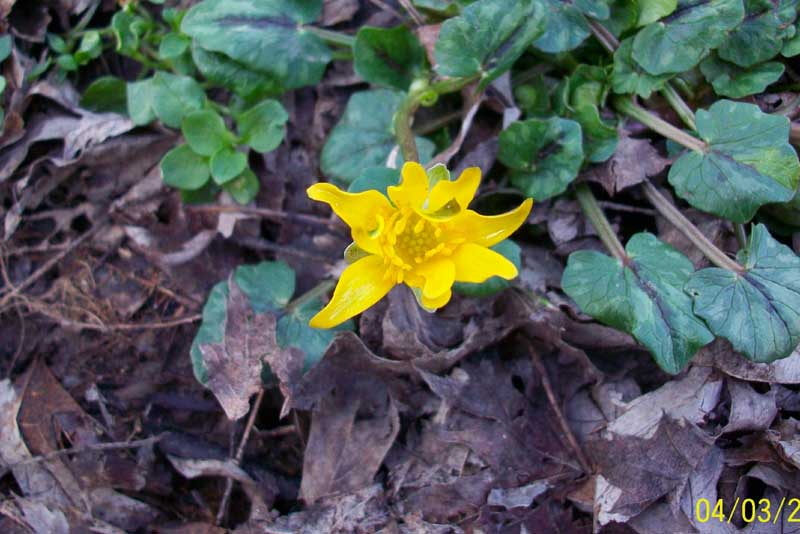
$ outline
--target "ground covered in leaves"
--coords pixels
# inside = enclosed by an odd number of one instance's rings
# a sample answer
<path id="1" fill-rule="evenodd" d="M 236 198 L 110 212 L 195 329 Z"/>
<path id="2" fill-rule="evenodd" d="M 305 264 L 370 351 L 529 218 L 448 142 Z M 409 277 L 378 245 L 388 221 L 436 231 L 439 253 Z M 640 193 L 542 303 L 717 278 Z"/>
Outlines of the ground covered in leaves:
<path id="1" fill-rule="evenodd" d="M 786 507 L 777 522 L 746 521 L 732 503 L 749 498 L 776 513 L 783 500 L 800 499 L 800 352 L 767 364 L 744 360 L 722 337 L 701 349 L 687 368 L 667 375 L 634 337 L 591 320 L 561 290 L 566 257 L 578 249 L 604 250 L 593 227 L 570 194 L 538 203 L 518 237 L 521 265 L 517 283 L 487 298 L 457 297 L 434 315 L 420 309 L 412 293 L 402 286 L 340 331 L 303 339 L 298 348 L 286 344 L 313 313 L 295 299 L 342 269 L 341 254 L 350 241 L 345 225 L 306 197 L 305 188 L 321 180 L 322 149 L 353 93 L 366 87 L 349 61 L 333 60 L 319 84 L 285 93 L 281 99 L 288 119 L 285 137 L 275 149 L 249 153 L 247 164 L 261 186 L 253 203 L 188 204 L 162 181 L 161 159 L 179 143 L 180 133 L 157 122 L 144 127 L 124 114 L 91 111 L 81 106 L 81 92 L 102 73 L 135 79 L 137 64 L 109 52 L 75 75 L 31 77 L 48 32 L 62 30 L 94 4 L 94 16 L 107 21 L 116 8 L 112 1 L 0 2 L 4 30 L 14 35 L 14 50 L 5 62 L 4 128 L 0 140 L 0 198 L 3 221 L 0 269 L 0 533 L 132 532 L 197 533 L 529 533 L 800 532 L 800 501 Z M 709 262 L 634 189 L 646 176 L 664 177 L 668 158 L 635 121 L 620 124 L 613 158 L 584 170 L 578 180 L 594 183 L 604 209 L 621 236 L 649 229 L 701 268 Z M 447 158 L 455 176 L 465 167 L 497 168 L 499 119 L 519 110 L 502 79 L 487 90 L 480 103 L 454 101 L 420 112 L 414 127 L 421 135 L 447 128 L 455 141 Z M 363 25 L 416 24 L 411 2 L 336 0 L 327 2 L 319 26 L 348 32 Z M 723 251 L 736 250 L 732 224 L 688 207 L 685 214 Z M 502 171 L 482 186 L 484 207 L 490 211 L 513 195 Z M 212 297 L 223 308 L 215 331 L 199 331 L 205 302 Z M 703 521 L 697 505 L 703 498 L 713 507 L 720 500 L 730 521 Z M 259 346 L 273 375 L 261 382 L 261 359 L 230 360 Z M 582 154 L 558 153 L 562 165 L 580 167 Z M 285 281 L 275 292 L 264 291 L 263 279 Z M 303 363 L 303 353 L 325 353 L 319 362 Z M 503 165 L 514 170 L 513 157 L 500 153 Z"/>

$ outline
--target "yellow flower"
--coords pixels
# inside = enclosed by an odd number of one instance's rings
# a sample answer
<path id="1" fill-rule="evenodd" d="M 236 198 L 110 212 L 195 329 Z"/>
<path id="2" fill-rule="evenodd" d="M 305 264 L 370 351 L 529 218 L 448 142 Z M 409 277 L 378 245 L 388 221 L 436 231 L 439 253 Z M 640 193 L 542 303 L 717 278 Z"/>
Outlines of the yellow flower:
<path id="1" fill-rule="evenodd" d="M 507 238 L 525 221 L 531 209 L 532 199 L 527 199 L 518 208 L 498 216 L 485 216 L 467 208 L 475 195 L 481 179 L 480 168 L 467 168 L 456 181 L 442 180 L 432 184 L 424 168 L 418 163 L 409 162 L 403 165 L 401 185 L 388 187 L 388 198 L 376 190 L 348 194 L 330 183 L 318 183 L 308 188 L 309 198 L 327 203 L 349 226 L 360 257 L 344 270 L 329 303 L 310 320 L 310 326 L 318 328 L 331 328 L 360 313 L 376 303 L 397 284 L 404 283 L 413 289 L 421 305 L 430 310 L 442 307 L 451 299 L 451 287 L 455 281 L 480 283 L 495 275 L 508 280 L 518 275 L 515 265 L 500 254 L 488 248 Z"/>

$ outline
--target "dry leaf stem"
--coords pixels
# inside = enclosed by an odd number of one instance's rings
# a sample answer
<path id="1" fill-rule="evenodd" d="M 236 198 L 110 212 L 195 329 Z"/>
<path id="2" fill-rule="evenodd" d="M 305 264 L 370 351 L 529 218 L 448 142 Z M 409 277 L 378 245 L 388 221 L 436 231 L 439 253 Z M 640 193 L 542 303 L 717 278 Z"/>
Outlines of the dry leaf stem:
<path id="1" fill-rule="evenodd" d="M 612 255 L 624 263 L 629 259 L 622 244 L 605 216 L 589 186 L 585 183 L 580 183 L 575 188 L 576 197 L 583 211 L 594 227 L 603 243 Z"/>

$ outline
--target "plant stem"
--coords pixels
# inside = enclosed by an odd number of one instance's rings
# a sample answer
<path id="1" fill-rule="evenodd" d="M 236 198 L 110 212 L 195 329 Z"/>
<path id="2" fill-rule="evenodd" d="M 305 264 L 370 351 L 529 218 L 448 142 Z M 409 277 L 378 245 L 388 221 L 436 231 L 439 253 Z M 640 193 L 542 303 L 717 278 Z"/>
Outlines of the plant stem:
<path id="1" fill-rule="evenodd" d="M 622 244 L 619 240 L 589 187 L 587 183 L 580 183 L 575 188 L 576 197 L 584 213 L 590 221 L 596 230 L 602 242 L 613 256 L 625 263 L 627 263 L 629 259 Z"/>
<path id="2" fill-rule="evenodd" d="M 355 42 L 355 37 L 344 33 L 329 30 L 313 26 L 304 26 L 303 28 L 315 34 L 327 43 L 330 44 L 351 48 Z"/>
<path id="3" fill-rule="evenodd" d="M 324 279 L 308 291 L 297 298 L 288 303 L 285 309 L 285 313 L 291 313 L 295 310 L 301 307 L 307 303 L 323 295 L 335 287 L 336 281 L 332 279 Z"/>
<path id="4" fill-rule="evenodd" d="M 606 28 L 600 23 L 594 20 L 590 20 L 589 25 L 591 31 L 594 36 L 609 53 L 613 54 L 619 46 L 619 40 Z"/>
<path id="5" fill-rule="evenodd" d="M 620 96 L 613 99 L 614 106 L 617 110 L 637 120 L 652 130 L 674 141 L 691 150 L 702 152 L 706 151 L 707 145 L 701 140 L 677 128 L 638 105 L 629 97 Z"/>
<path id="6" fill-rule="evenodd" d="M 744 268 L 729 257 L 702 234 L 700 230 L 690 221 L 649 181 L 645 181 L 642 185 L 642 190 L 644 194 L 657 211 L 682 233 L 715 265 L 721 268 L 741 274 L 744 272 Z"/>
<path id="7" fill-rule="evenodd" d="M 744 225 L 740 223 L 734 223 L 734 230 L 736 238 L 740 248 L 747 248 L 747 234 Z"/>
<path id="8" fill-rule="evenodd" d="M 685 124 L 692 130 L 696 130 L 697 128 L 694 113 L 672 85 L 668 82 L 666 82 L 665 86 L 660 92 L 666 99 Z"/>
<path id="9" fill-rule="evenodd" d="M 413 131 L 411 129 L 411 124 L 414 114 L 419 107 L 421 94 L 412 92 L 407 95 L 400 105 L 394 117 L 394 130 L 404 161 L 409 162 L 419 162 L 419 157 L 417 147 Z"/>

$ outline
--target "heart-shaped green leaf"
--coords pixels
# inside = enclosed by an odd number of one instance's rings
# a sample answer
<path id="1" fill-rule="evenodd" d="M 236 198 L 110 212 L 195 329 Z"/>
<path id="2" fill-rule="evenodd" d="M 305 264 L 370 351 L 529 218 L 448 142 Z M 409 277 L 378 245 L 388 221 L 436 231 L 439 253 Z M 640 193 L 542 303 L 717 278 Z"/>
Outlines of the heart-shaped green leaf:
<path id="1" fill-rule="evenodd" d="M 152 105 L 153 97 L 153 87 L 152 78 L 128 83 L 126 93 L 127 109 L 128 115 L 134 124 L 140 126 L 148 124 L 156 119 L 155 112 Z"/>
<path id="2" fill-rule="evenodd" d="M 782 116 L 765 114 L 755 105 L 722 100 L 717 102 L 707 110 L 698 110 L 696 119 L 699 136 L 708 144 L 706 152 L 686 151 L 671 167 L 668 178 L 677 193 L 695 207 L 735 222 L 748 222 L 763 203 L 790 201 L 797 189 L 800 166 L 796 153 L 789 143 L 789 120 Z"/>
<path id="3" fill-rule="evenodd" d="M 82 95 L 80 102 L 80 107 L 96 112 L 113 112 L 122 114 L 126 113 L 127 107 L 127 91 L 126 82 L 119 78 L 112 76 L 103 76 L 92 82 Z"/>
<path id="4" fill-rule="evenodd" d="M 577 47 L 591 34 L 587 16 L 599 20 L 606 20 L 609 16 L 609 8 L 606 0 L 543 0 L 547 15 L 544 34 L 533 43 L 536 48 L 549 53 L 557 53 L 571 50 Z"/>
<path id="5" fill-rule="evenodd" d="M 172 32 L 164 36 L 159 46 L 159 56 L 165 59 L 172 59 L 176 58 L 185 52 L 189 47 L 192 41 L 188 37 Z"/>
<path id="6" fill-rule="evenodd" d="M 719 46 L 717 52 L 722 59 L 742 67 L 747 68 L 771 59 L 781 52 L 785 38 L 791 37 L 794 31 L 793 24 L 797 15 L 797 0 L 745 0 L 745 17 L 743 22 L 731 32 Z"/>
<path id="7" fill-rule="evenodd" d="M 370 167 L 363 172 L 357 179 L 352 182 L 348 188 L 348 192 L 355 193 L 361 192 L 372 189 L 376 190 L 388 197 L 388 187 L 400 184 L 400 174 L 399 170 L 386 167 Z"/>
<path id="8" fill-rule="evenodd" d="M 365 80 L 373 84 L 391 87 L 406 91 L 412 82 L 424 68 L 425 62 L 425 52 L 415 35 L 406 26 L 398 26 L 394 28 L 381 28 L 365 26 L 358 31 L 353 49 L 354 59 L 354 68 L 357 74 Z"/>
<path id="9" fill-rule="evenodd" d="M 285 125 L 289 118 L 288 114 L 280 103 L 274 100 L 265 100 L 243 113 L 237 117 L 237 125 L 242 141 L 258 152 L 266 153 L 278 147 L 283 140 L 286 129 Z"/>
<path id="10" fill-rule="evenodd" d="M 221 53 L 251 69 L 268 73 L 288 89 L 316 84 L 320 79 L 331 57 L 330 50 L 318 36 L 302 26 L 316 20 L 321 12 L 322 2 L 318 0 L 295 1 L 269 0 L 205 0 L 192 7 L 182 20 L 181 31 L 194 39 L 196 44 L 210 51 Z"/>
<path id="11" fill-rule="evenodd" d="M 436 69 L 439 74 L 452 77 L 468 77 L 479 74 L 482 78 L 481 86 L 485 86 L 508 69 L 533 41 L 543 33 L 545 16 L 540 0 L 518 0 L 514 2 L 503 0 L 479 0 L 464 9 L 461 15 L 447 20 L 443 23 L 435 47 Z"/>
<path id="12" fill-rule="evenodd" d="M 512 169 L 510 177 L 513 184 L 529 196 L 538 201 L 546 199 L 564 192 L 577 175 L 583 162 L 581 126 L 575 121 L 557 118 L 543 120 L 533 119 L 513 123 L 499 135 L 499 160 Z"/>
<path id="13" fill-rule="evenodd" d="M 325 174 L 348 184 L 357 178 L 369 167 L 386 166 L 387 160 L 397 144 L 393 130 L 393 116 L 406 94 L 393 90 L 374 90 L 355 93 L 351 97 L 340 121 L 330 134 L 321 154 L 321 168 Z M 431 141 L 417 136 L 417 145 L 421 162 L 425 163 L 431 158 L 435 147 Z M 402 158 L 398 153 L 397 159 L 398 167 L 402 162 Z"/>
<path id="14" fill-rule="evenodd" d="M 162 178 L 167 185 L 186 190 L 195 190 L 200 188 L 208 182 L 210 174 L 208 159 L 196 153 L 187 145 L 183 144 L 171 149 L 163 158 L 160 165 Z"/>
<path id="15" fill-rule="evenodd" d="M 652 353 L 659 366 L 667 372 L 674 374 L 682 370 L 699 349 L 713 340 L 714 336 L 692 312 L 692 300 L 682 289 L 694 271 L 692 263 L 682 254 L 649 233 L 638 233 L 627 242 L 626 251 L 630 260 L 627 264 L 595 251 L 579 251 L 571 254 L 562 277 L 562 287 L 584 312 L 608 325 L 631 334 Z"/>
<path id="16" fill-rule="evenodd" d="M 746 269 L 742 274 L 719 268 L 703 269 L 693 274 L 685 289 L 694 299 L 694 312 L 704 319 L 713 332 L 729 340 L 735 349 L 755 362 L 770 362 L 790 355 L 800 342 L 800 259 L 791 249 L 772 238 L 764 225 L 758 224 L 753 227 L 747 249 L 740 252 L 739 259 Z"/>
<path id="17" fill-rule="evenodd" d="M 775 61 L 758 64 L 746 69 L 720 59 L 717 55 L 713 53 L 700 63 L 700 69 L 708 82 L 712 84 L 715 92 L 719 95 L 734 98 L 739 98 L 763 92 L 769 85 L 777 81 L 782 75 L 785 69 L 783 64 Z"/>
<path id="18" fill-rule="evenodd" d="M 280 81 L 271 74 L 266 72 L 250 68 L 220 53 L 212 52 L 204 49 L 195 42 L 192 46 L 192 59 L 194 63 L 206 79 L 213 83 L 227 88 L 246 99 L 256 96 L 275 95 L 283 91 Z"/>
<path id="19" fill-rule="evenodd" d="M 709 51 L 720 44 L 725 38 L 728 31 L 736 27 L 744 18 L 744 11 L 742 0 L 679 0 L 677 10 L 666 18 L 648 25 L 639 32 L 634 39 L 632 58 L 649 73 L 655 75 L 684 72 L 697 65 Z"/>

